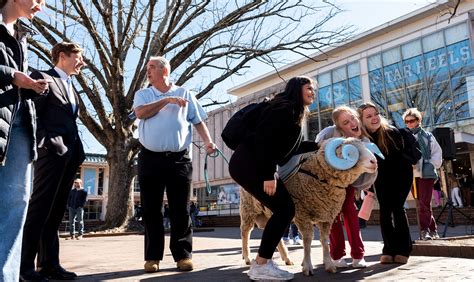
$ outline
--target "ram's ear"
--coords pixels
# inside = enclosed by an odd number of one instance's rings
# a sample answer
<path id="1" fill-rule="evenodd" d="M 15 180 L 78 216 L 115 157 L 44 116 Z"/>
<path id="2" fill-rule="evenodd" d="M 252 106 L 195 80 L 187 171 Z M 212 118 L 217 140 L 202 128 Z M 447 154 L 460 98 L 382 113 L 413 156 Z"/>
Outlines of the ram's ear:
<path id="1" fill-rule="evenodd" d="M 376 144 L 372 143 L 365 143 L 366 148 L 374 154 L 381 158 L 383 160 L 385 159 L 384 156 Z"/>
<path id="2" fill-rule="evenodd" d="M 343 144 L 345 138 L 334 138 L 327 143 L 324 150 L 325 159 L 328 164 L 335 169 L 340 170 L 347 170 L 353 167 L 357 162 L 359 158 L 359 150 L 354 145 L 348 144 Z M 339 158 L 336 153 L 337 148 L 342 145 L 342 158 Z"/>

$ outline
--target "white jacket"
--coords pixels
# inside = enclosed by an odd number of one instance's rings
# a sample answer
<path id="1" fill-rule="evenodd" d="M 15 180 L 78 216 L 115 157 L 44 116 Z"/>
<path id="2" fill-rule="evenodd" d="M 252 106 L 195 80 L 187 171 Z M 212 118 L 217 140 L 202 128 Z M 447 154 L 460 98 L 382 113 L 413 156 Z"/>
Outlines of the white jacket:
<path id="1" fill-rule="evenodd" d="M 425 131 L 430 138 L 430 141 L 423 137 L 426 145 L 430 142 L 431 157 L 428 161 L 433 164 L 436 169 L 440 168 L 442 164 L 442 150 L 435 137 L 430 132 L 426 131 Z M 414 168 L 414 177 L 420 177 L 421 179 L 421 171 L 423 160 L 423 156 L 417 163 L 415 167 Z M 419 133 L 414 136 L 418 140 L 421 135 Z"/>

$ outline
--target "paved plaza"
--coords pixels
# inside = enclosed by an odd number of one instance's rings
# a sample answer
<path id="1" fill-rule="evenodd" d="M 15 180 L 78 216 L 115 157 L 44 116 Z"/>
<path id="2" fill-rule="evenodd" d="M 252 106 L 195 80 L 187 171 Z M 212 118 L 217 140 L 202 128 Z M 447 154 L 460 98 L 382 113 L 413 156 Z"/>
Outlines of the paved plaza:
<path id="1" fill-rule="evenodd" d="M 247 274 L 248 268 L 241 258 L 240 228 L 216 228 L 211 230 L 200 232 L 195 232 L 193 259 L 195 266 L 195 270 L 191 272 L 178 272 L 168 249 L 160 266 L 160 272 L 149 274 L 143 272 L 143 253 L 144 237 L 140 235 L 89 237 L 85 237 L 81 240 L 61 240 L 61 256 L 62 264 L 66 269 L 77 272 L 80 281 L 231 281 L 249 281 Z M 378 262 L 381 252 L 382 245 L 379 226 L 369 226 L 361 230 L 366 250 L 365 258 L 370 266 L 364 269 L 339 269 L 336 274 L 326 273 L 322 264 L 322 251 L 318 240 L 314 240 L 312 244 L 312 262 L 316 267 L 314 276 L 306 277 L 302 274 L 300 265 L 303 255 L 303 246 L 289 246 L 289 256 L 294 261 L 294 266 L 281 266 L 296 275 L 294 281 L 355 281 L 359 280 L 394 281 L 398 280 L 409 281 L 474 281 L 474 260 L 464 258 L 442 257 L 412 256 L 407 265 L 398 265 L 394 264 L 382 265 Z M 447 237 L 470 234 L 472 226 L 458 226 L 454 228 L 448 228 Z M 257 252 L 261 230 L 253 230 L 250 244 L 253 258 Z M 417 237 L 416 226 L 412 226 L 412 239 Z M 278 253 L 275 253 L 275 260 L 278 264 L 283 265 Z M 170 239 L 166 235 L 166 247 Z"/>

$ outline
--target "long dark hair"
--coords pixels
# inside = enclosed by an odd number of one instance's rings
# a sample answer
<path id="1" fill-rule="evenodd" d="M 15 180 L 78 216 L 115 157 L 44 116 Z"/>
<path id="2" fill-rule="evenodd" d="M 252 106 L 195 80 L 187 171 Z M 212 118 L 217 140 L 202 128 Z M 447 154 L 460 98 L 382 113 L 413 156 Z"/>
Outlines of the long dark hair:
<path id="1" fill-rule="evenodd" d="M 297 121 L 296 120 L 297 124 L 301 124 L 305 117 L 308 112 L 308 107 L 304 105 L 302 94 L 302 85 L 314 83 L 312 79 L 306 76 L 297 76 L 290 79 L 286 84 L 284 92 L 279 94 L 275 96 L 274 101 L 278 101 L 285 100 L 293 102 L 295 107 L 295 111 L 299 113 Z"/>
<path id="2" fill-rule="evenodd" d="M 6 5 L 7 1 L 8 0 L 0 0 L 0 8 L 2 8 Z"/>

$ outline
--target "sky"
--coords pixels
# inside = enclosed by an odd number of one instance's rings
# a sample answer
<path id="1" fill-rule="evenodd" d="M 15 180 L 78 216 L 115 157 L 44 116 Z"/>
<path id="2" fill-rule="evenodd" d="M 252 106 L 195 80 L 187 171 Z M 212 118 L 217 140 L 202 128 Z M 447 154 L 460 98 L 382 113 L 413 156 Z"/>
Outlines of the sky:
<path id="1" fill-rule="evenodd" d="M 328 0 L 334 3 L 345 12 L 340 13 L 333 24 L 342 25 L 353 25 L 357 30 L 357 34 L 359 34 L 400 17 L 425 6 L 436 2 L 436 0 Z M 227 95 L 227 90 L 254 78 L 272 71 L 269 66 L 256 64 L 245 75 L 233 77 L 221 84 L 217 86 L 217 90 L 213 91 L 214 95 Z M 105 148 L 97 142 L 84 126 L 79 125 L 86 153 L 97 153 L 106 154 Z M 299 59 L 299 57 L 295 57 L 295 61 Z M 228 97 L 231 99 L 234 97 Z M 223 100 L 221 97 L 219 100 Z"/>

